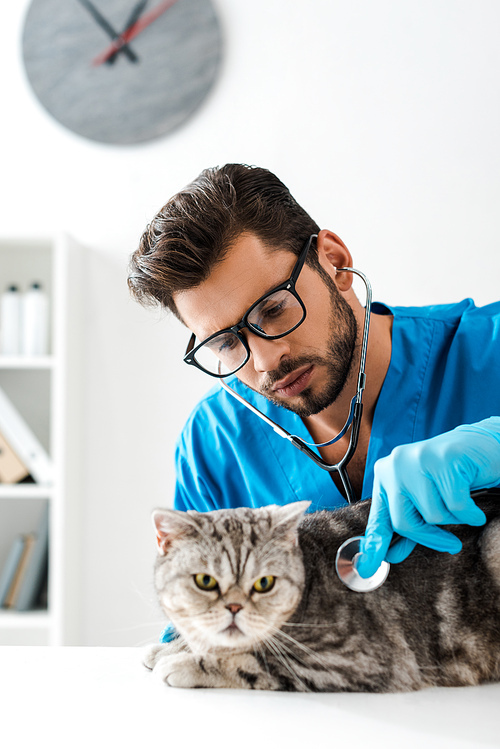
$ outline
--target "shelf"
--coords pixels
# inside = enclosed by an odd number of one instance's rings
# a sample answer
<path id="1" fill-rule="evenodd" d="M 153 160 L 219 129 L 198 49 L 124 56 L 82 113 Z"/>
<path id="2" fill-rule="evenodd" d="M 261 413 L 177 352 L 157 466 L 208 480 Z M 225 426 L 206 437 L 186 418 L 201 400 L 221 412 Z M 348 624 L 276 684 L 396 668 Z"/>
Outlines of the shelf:
<path id="1" fill-rule="evenodd" d="M 0 629 L 48 629 L 51 625 L 51 617 L 49 610 L 41 610 L 21 612 L 4 610 L 0 610 Z"/>
<path id="2" fill-rule="evenodd" d="M 53 486 L 43 486 L 36 484 L 0 484 L 0 499 L 47 499 L 52 496 Z"/>
<path id="3" fill-rule="evenodd" d="M 84 254 L 81 247 L 63 234 L 50 238 L 0 238 L 0 290 L 14 283 L 23 294 L 34 281 L 40 282 L 47 296 L 49 312 L 48 354 L 43 356 L 10 355 L 0 352 L 0 386 L 50 458 L 52 469 L 50 486 L 37 483 L 0 484 L 0 575 L 16 539 L 38 529 L 47 506 L 49 510 L 48 579 L 48 597 L 51 603 L 50 612 L 41 610 L 22 612 L 0 609 L 0 645 L 52 645 L 75 644 L 79 643 L 81 618 L 78 613 L 81 599 L 78 588 L 81 547 L 77 532 L 81 526 L 78 496 L 81 484 L 82 458 L 82 408 L 83 356 L 82 344 L 84 289 Z"/>
<path id="4" fill-rule="evenodd" d="M 0 355 L 0 369 L 27 369 L 50 370 L 54 368 L 54 357 L 50 356 L 39 356 L 35 357 L 27 356 L 10 356 Z"/>

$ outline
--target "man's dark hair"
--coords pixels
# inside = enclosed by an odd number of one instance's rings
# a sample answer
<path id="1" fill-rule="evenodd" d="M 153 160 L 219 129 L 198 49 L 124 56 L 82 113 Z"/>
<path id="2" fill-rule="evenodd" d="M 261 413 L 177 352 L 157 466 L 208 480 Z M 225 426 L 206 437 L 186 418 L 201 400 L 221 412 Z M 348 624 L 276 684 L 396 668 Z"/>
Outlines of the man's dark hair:
<path id="1" fill-rule="evenodd" d="M 206 169 L 190 184 L 170 199 L 149 224 L 141 238 L 139 246 L 131 257 L 128 284 L 133 295 L 142 305 L 160 304 L 179 316 L 172 296 L 177 292 L 194 288 L 208 278 L 217 263 L 223 259 L 229 248 L 244 231 L 252 233 L 271 249 L 286 249 L 298 255 L 308 237 L 319 232 L 319 227 L 294 199 L 285 185 L 272 173 L 266 169 L 238 164 L 228 164 L 222 167 Z M 319 268 L 314 241 L 308 255 L 309 265 Z"/>

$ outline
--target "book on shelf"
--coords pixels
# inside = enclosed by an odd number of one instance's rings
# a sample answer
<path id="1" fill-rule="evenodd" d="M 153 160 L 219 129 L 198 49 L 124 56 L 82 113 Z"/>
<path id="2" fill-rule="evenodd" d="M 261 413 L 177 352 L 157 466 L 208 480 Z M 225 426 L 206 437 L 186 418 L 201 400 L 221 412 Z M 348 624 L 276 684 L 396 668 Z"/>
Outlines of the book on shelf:
<path id="1" fill-rule="evenodd" d="M 9 443 L 0 431 L 0 483 L 7 484 L 12 484 L 25 482 L 31 480 L 31 475 L 24 463 L 20 459 Z"/>
<path id="2" fill-rule="evenodd" d="M 22 536 L 22 552 L 8 591 L 3 602 L 3 607 L 10 609 L 16 608 L 20 590 L 31 558 L 33 553 L 36 538 L 34 533 L 30 533 Z"/>
<path id="3" fill-rule="evenodd" d="M 9 550 L 8 555 L 0 574 L 0 607 L 3 607 L 8 595 L 22 556 L 24 549 L 25 540 L 23 535 L 18 535 L 13 542 Z"/>
<path id="4" fill-rule="evenodd" d="M 16 610 L 21 611 L 26 611 L 32 609 L 37 605 L 44 582 L 47 576 L 48 566 L 49 532 L 49 503 L 46 501 L 36 533 L 36 540 L 19 589 L 18 596 L 15 603 Z"/>
<path id="5" fill-rule="evenodd" d="M 12 610 L 27 611 L 37 607 L 47 574 L 48 566 L 49 516 L 49 503 L 47 502 L 44 507 L 37 531 L 25 534 L 19 534 L 15 539 L 12 545 L 0 576 L 0 606 Z"/>
<path id="6" fill-rule="evenodd" d="M 52 463 L 47 453 L 24 419 L 0 386 L 0 431 L 4 440 L 8 444 L 19 460 L 25 467 L 35 482 L 42 485 L 51 485 L 53 476 Z"/>

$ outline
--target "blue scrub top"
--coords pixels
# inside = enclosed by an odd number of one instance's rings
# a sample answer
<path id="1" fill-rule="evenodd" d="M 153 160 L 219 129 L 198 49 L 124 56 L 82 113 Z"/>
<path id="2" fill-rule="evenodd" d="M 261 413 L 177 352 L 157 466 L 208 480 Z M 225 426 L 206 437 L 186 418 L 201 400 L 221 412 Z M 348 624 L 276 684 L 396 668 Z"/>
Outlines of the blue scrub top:
<path id="1" fill-rule="evenodd" d="M 372 492 L 374 463 L 398 445 L 422 440 L 450 430 L 461 424 L 472 423 L 500 414 L 500 302 L 478 308 L 468 299 L 456 304 L 416 308 L 388 307 L 379 303 L 372 305 L 373 314 L 393 314 L 392 352 L 390 365 L 375 410 L 365 470 L 362 499 L 370 498 Z M 310 511 L 338 508 L 346 503 L 328 473 L 316 464 L 218 385 L 204 397 L 191 414 L 177 444 L 176 453 L 177 483 L 174 504 L 176 509 L 204 511 L 241 506 L 255 507 L 270 504 L 284 504 L 301 500 L 312 500 Z M 300 417 L 269 402 L 233 377 L 228 383 L 274 421 L 291 433 L 310 443 L 311 437 Z"/>

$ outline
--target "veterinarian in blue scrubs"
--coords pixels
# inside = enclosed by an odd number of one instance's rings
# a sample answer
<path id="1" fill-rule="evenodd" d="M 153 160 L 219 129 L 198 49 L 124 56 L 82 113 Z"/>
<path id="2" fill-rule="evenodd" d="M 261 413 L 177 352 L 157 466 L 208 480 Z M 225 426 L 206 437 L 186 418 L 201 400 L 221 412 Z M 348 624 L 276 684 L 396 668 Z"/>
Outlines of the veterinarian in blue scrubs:
<path id="1" fill-rule="evenodd" d="M 307 442 L 323 443 L 342 430 L 355 391 L 364 311 L 352 288 L 353 274 L 338 269 L 354 266 L 349 250 L 334 232 L 320 228 L 296 202 L 278 178 L 266 170 L 237 164 L 206 171 L 168 202 L 150 224 L 131 260 L 129 287 L 139 302 L 156 302 L 176 314 L 195 336 L 194 348 L 205 342 L 220 358 L 230 354 L 241 366 L 227 382 L 271 419 Z M 410 308 L 373 304 L 367 353 L 364 405 L 357 450 L 349 465 L 350 480 L 358 499 L 374 498 L 357 571 L 368 578 L 384 559 L 398 563 L 419 543 L 451 554 L 460 550 L 459 539 L 438 526 L 451 523 L 481 525 L 486 518 L 470 497 L 470 490 L 500 485 L 500 302 L 479 309 L 470 298 L 455 304 Z M 195 408 L 179 438 L 176 453 L 177 477 L 175 508 L 198 511 L 312 500 L 311 510 L 334 509 L 346 503 L 337 476 L 322 470 L 213 381 L 214 386 Z M 258 315 L 280 314 L 280 297 L 272 293 L 288 279 L 310 235 L 316 235 L 294 287 L 305 314 L 300 323 L 286 335 L 261 337 Z M 318 451 L 331 464 L 341 459 L 348 441 L 347 436 Z M 388 550 L 394 529 L 403 538 Z M 242 351 L 243 365 L 234 351 Z"/>

